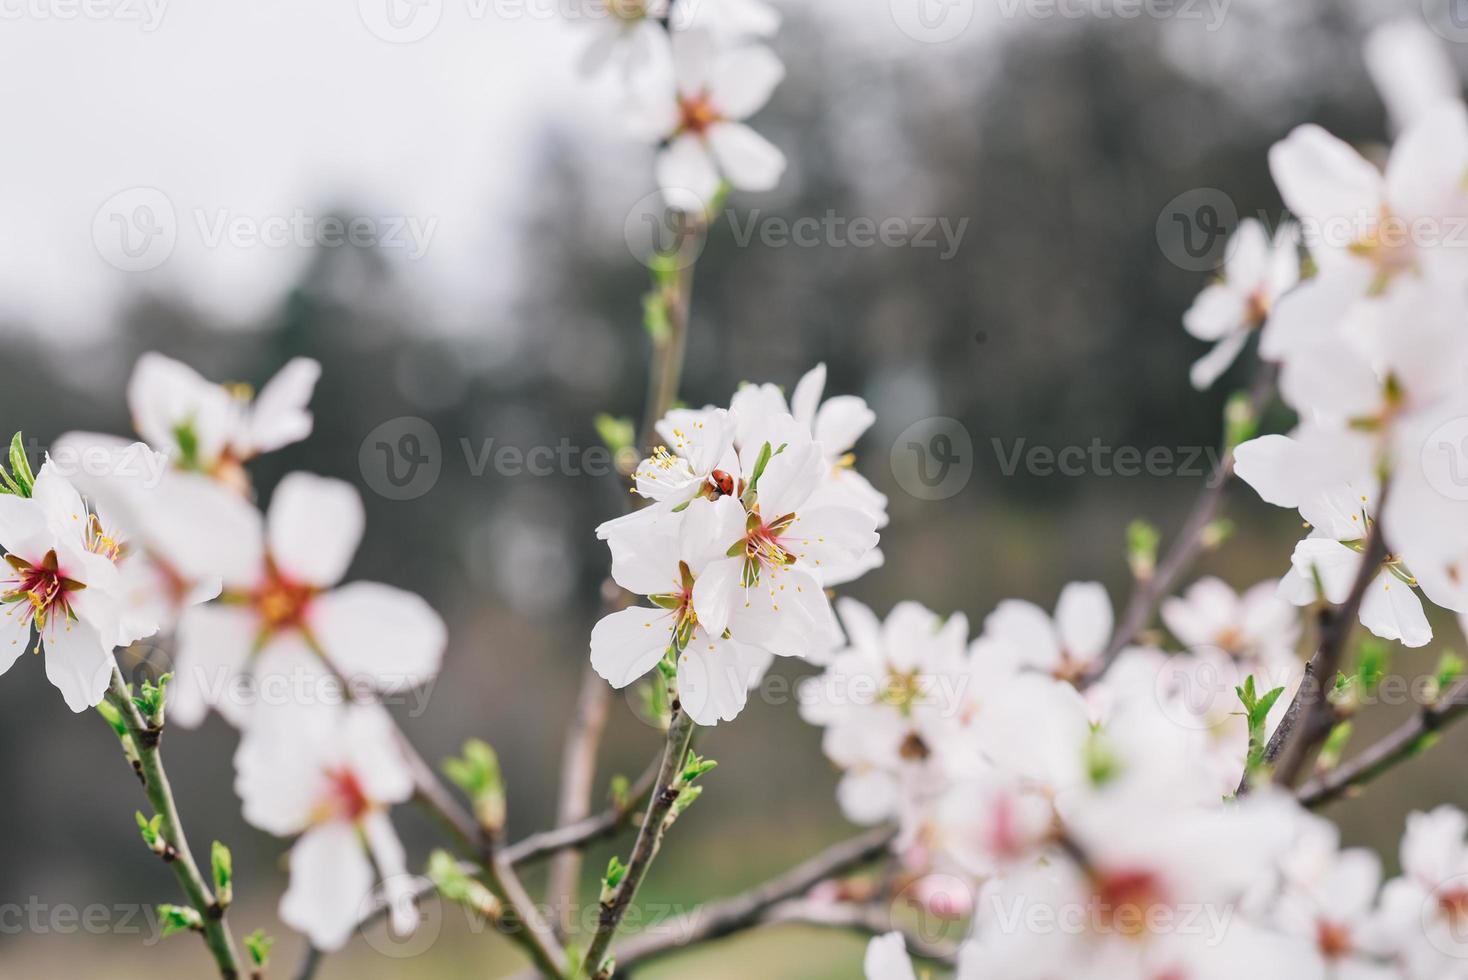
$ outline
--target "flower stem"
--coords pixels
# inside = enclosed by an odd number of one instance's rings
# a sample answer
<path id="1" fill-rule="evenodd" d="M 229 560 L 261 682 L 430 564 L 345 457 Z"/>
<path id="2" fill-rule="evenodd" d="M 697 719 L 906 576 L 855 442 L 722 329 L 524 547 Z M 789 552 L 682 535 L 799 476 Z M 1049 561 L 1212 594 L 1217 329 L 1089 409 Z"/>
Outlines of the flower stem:
<path id="1" fill-rule="evenodd" d="M 148 800 L 161 819 L 160 833 L 173 853 L 169 862 L 191 906 L 200 914 L 204 940 L 223 980 L 237 980 L 241 975 L 239 956 L 225 920 L 225 912 L 215 899 L 190 850 L 162 761 L 160 749 L 161 729 L 150 726 L 141 715 L 119 670 L 114 667 L 110 687 L 105 697 L 122 717 L 137 756 L 138 768 Z"/>
<path id="2" fill-rule="evenodd" d="M 625 915 L 660 848 L 669 815 L 681 792 L 679 780 L 695 727 L 694 723 L 675 701 L 663 757 L 655 787 L 623 878 L 609 901 L 603 903 L 597 930 L 584 958 L 583 969 L 588 977 L 603 977 L 602 964 Z"/>

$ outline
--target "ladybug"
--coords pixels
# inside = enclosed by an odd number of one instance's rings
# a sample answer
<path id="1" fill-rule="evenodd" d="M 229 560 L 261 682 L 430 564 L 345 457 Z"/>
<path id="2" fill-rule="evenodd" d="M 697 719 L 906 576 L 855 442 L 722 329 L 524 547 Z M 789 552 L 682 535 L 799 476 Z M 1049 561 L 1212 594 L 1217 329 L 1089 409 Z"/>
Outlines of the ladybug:
<path id="1" fill-rule="evenodd" d="M 732 496 L 734 492 L 734 482 L 732 476 L 726 472 L 722 470 L 715 469 L 710 475 L 710 479 L 715 487 L 721 495 L 728 496 Z"/>

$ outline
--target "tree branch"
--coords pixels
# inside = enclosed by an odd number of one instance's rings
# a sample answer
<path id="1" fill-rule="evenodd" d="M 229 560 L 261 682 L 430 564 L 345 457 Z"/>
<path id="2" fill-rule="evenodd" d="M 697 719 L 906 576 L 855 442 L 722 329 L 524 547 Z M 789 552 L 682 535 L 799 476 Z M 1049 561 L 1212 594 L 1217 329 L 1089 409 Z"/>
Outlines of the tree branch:
<path id="1" fill-rule="evenodd" d="M 602 963 L 626 913 L 659 850 L 670 812 L 680 793 L 679 780 L 695 725 L 675 699 L 664 753 L 655 788 L 622 880 L 609 901 L 603 903 L 597 930 L 587 950 L 583 969 L 589 977 L 600 977 Z"/>
<path id="2" fill-rule="evenodd" d="M 240 959 L 225 919 L 225 910 L 218 903 L 192 855 L 161 758 L 160 746 L 162 730 L 150 726 L 139 711 L 119 670 L 114 666 L 106 699 L 121 716 L 136 754 L 135 769 L 141 778 L 145 793 L 156 814 L 161 817 L 160 832 L 172 854 L 169 864 L 192 907 L 198 912 L 202 921 L 202 937 L 223 979 L 238 980 L 241 974 Z"/>
<path id="3" fill-rule="evenodd" d="M 701 943 L 711 941 L 772 921 L 795 921 L 787 919 L 771 919 L 772 911 L 780 904 L 803 895 L 816 885 L 876 860 L 888 850 L 896 835 L 895 827 L 879 827 L 830 847 L 799 865 L 739 895 L 707 903 L 680 917 L 661 923 L 657 929 L 631 938 L 617 950 L 617 968 L 621 970 Z M 816 903 L 828 907 L 830 903 Z"/>
<path id="4" fill-rule="evenodd" d="M 1333 609 L 1325 606 L 1319 614 L 1320 638 L 1316 651 L 1306 666 L 1305 675 L 1282 719 L 1267 743 L 1263 755 L 1263 764 L 1273 767 L 1273 783 L 1290 787 L 1296 782 L 1311 749 L 1327 737 L 1332 726 L 1333 712 L 1328 693 L 1340 666 L 1346 643 L 1353 629 L 1366 591 L 1379 573 L 1387 551 L 1380 519 L 1373 523 L 1355 580 L 1345 602 Z M 1249 775 L 1246 771 L 1236 792 L 1242 796 L 1249 791 Z"/>
<path id="5" fill-rule="evenodd" d="M 1233 447 L 1227 447 L 1217 461 L 1186 520 L 1152 574 L 1138 581 L 1102 657 L 1084 680 L 1088 683 L 1096 680 L 1149 622 L 1162 598 L 1170 593 L 1204 549 L 1206 531 L 1219 512 L 1225 491 L 1234 476 L 1235 459 Z M 1257 418 L 1274 395 L 1278 371 L 1276 364 L 1263 363 L 1250 389 L 1248 403 L 1252 417 Z"/>
<path id="6" fill-rule="evenodd" d="M 1313 808 L 1332 802 L 1374 779 L 1398 763 L 1417 754 L 1434 734 L 1456 721 L 1468 712 L 1468 680 L 1461 680 L 1431 705 L 1427 706 L 1392 732 L 1348 761 L 1304 784 L 1297 793 L 1297 798 L 1302 805 Z"/>
<path id="7" fill-rule="evenodd" d="M 571 849 L 580 850 L 597 841 L 613 836 L 645 802 L 652 789 L 660 768 L 660 755 L 633 785 L 622 805 L 614 805 L 598 814 L 551 830 L 535 833 L 505 848 L 503 854 L 512 865 L 518 865 Z"/>
<path id="8" fill-rule="evenodd" d="M 694 264 L 706 234 L 706 223 L 686 216 L 677 250 L 678 271 L 664 297 L 668 313 L 668 331 L 663 337 L 653 337 L 652 361 L 637 449 L 645 456 L 650 454 L 658 438 L 655 426 L 675 403 L 685 360 L 692 297 Z M 556 824 L 566 826 L 589 818 L 600 740 L 605 727 L 611 699 L 610 688 L 588 663 L 583 669 L 577 701 L 562 756 Z M 564 937 L 574 928 L 574 901 L 580 877 L 582 855 L 578 849 L 566 849 L 557 854 L 550 869 L 546 895 L 550 905 L 563 911 L 556 923 L 557 934 Z M 613 598 L 603 607 L 603 615 L 615 611 Z"/>

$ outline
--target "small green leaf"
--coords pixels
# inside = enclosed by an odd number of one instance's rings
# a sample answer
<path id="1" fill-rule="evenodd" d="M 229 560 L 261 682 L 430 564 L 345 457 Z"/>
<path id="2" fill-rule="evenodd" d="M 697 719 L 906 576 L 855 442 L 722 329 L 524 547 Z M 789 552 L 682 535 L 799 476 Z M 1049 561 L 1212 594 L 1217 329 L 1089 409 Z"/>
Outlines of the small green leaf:
<path id="1" fill-rule="evenodd" d="M 680 782 L 684 785 L 689 785 L 708 772 L 717 767 L 718 763 L 713 760 L 700 757 L 690 749 L 680 776 Z"/>
<path id="2" fill-rule="evenodd" d="M 263 929 L 257 929 L 244 938 L 244 943 L 252 961 L 261 971 L 268 966 L 270 953 L 275 942 L 274 938 L 267 935 Z"/>
<path id="3" fill-rule="evenodd" d="M 1142 519 L 1136 519 L 1131 522 L 1127 529 L 1127 545 L 1128 563 L 1134 577 L 1140 581 L 1149 580 L 1154 572 L 1161 537 L 1155 526 Z"/>
<path id="4" fill-rule="evenodd" d="M 503 829 L 506 817 L 506 802 L 502 774 L 496 753 L 486 742 L 476 739 L 465 741 L 461 757 L 445 759 L 442 770 L 470 799 L 477 819 L 482 827 L 496 834 Z"/>
<path id="5" fill-rule="evenodd" d="M 165 938 L 182 931 L 202 931 L 203 923 L 200 913 L 195 908 L 168 904 L 157 906 L 161 928 L 161 935 Z"/>
<path id="6" fill-rule="evenodd" d="M 490 919 L 498 919 L 502 911 L 501 903 L 486 886 L 467 873 L 457 860 L 445 850 L 439 849 L 431 853 L 427 868 L 427 876 L 445 898 L 470 909 Z"/>
<path id="7" fill-rule="evenodd" d="M 211 849 L 211 866 L 216 892 L 216 900 L 221 907 L 226 907 L 232 902 L 232 855 L 228 848 L 219 841 L 214 840 Z"/>
<path id="8" fill-rule="evenodd" d="M 1251 439 L 1257 434 L 1259 419 L 1252 405 L 1252 400 L 1247 392 L 1239 391 L 1231 396 L 1226 406 L 1224 415 L 1225 427 L 1225 449 L 1231 453 L 1238 445 Z"/>

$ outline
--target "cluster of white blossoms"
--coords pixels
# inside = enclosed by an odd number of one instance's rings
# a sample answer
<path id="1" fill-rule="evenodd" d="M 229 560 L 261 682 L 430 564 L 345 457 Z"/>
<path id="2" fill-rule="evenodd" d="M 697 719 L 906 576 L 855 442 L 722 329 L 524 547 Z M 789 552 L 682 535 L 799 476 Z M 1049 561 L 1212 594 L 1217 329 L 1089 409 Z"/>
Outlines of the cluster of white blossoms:
<path id="1" fill-rule="evenodd" d="M 851 468 L 850 449 L 874 419 L 863 400 L 846 395 L 821 402 L 826 372 L 823 364 L 802 377 L 789 402 L 775 385 L 746 386 L 736 393 L 729 408 L 677 409 L 656 424 L 663 445 L 636 467 L 634 492 L 648 504 L 597 529 L 612 552 L 612 577 L 619 586 L 651 603 L 614 612 L 598 622 L 591 635 L 591 664 L 612 686 L 624 687 L 663 664 L 675 681 L 681 704 L 695 722 L 707 725 L 734 718 L 744 707 L 748 689 L 761 681 L 775 655 L 820 660 L 836 647 L 840 635 L 826 589 L 852 580 L 881 563 L 877 529 L 886 523 L 886 499 Z"/>
<path id="2" fill-rule="evenodd" d="M 659 147 L 654 171 L 669 204 L 691 213 L 707 211 L 725 184 L 738 190 L 761 191 L 775 187 L 787 164 L 783 153 L 745 122 L 765 105 L 784 76 L 784 65 L 760 40 L 776 33 L 780 15 L 760 0 L 579 0 L 574 19 L 590 23 L 594 34 L 582 60 L 582 69 L 593 76 L 608 75 L 619 85 L 625 120 L 632 134 Z"/>
<path id="3" fill-rule="evenodd" d="M 46 673 L 75 712 L 97 705 L 114 682 L 115 650 L 147 638 L 166 654 L 168 720 L 193 727 L 213 708 L 241 731 L 236 783 L 249 822 L 280 836 L 301 836 L 291 856 L 291 882 L 279 908 L 283 920 L 326 950 L 345 943 L 367 905 L 378 873 L 386 880 L 398 928 L 410 929 L 415 913 L 404 894 L 404 854 L 387 819 L 388 808 L 413 794 L 413 777 L 392 721 L 374 696 L 422 684 L 437 674 L 447 628 L 419 596 L 376 582 L 340 585 L 364 531 L 360 494 L 346 482 L 293 472 L 278 483 L 262 516 L 245 465 L 257 455 L 303 440 L 313 427 L 307 406 L 321 370 L 314 360 L 296 358 L 253 398 L 246 388 L 212 383 L 181 363 L 151 352 L 140 358 L 128 387 L 128 406 L 141 442 L 93 433 L 63 434 L 33 480 L 23 457 L 12 456 L 12 491 L 0 497 L 0 546 L 6 551 L 0 669 L 10 668 L 25 649 L 44 650 Z"/>

